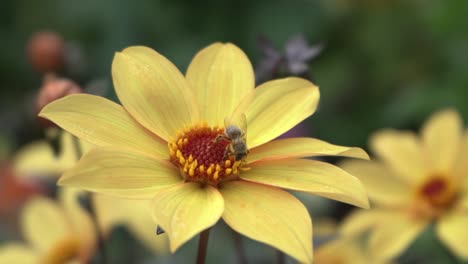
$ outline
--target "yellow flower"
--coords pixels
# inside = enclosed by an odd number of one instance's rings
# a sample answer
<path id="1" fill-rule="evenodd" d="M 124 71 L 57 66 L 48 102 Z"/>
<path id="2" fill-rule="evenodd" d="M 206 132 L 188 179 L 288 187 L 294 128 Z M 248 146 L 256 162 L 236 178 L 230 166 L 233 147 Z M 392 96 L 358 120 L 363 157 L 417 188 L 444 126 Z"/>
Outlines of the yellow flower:
<path id="1" fill-rule="evenodd" d="M 0 247 L 0 263 L 22 263 L 26 264 L 45 263 L 88 263 L 94 253 L 96 242 L 95 231 L 91 218 L 80 206 L 77 200 L 77 191 L 68 188 L 60 192 L 60 204 L 47 198 L 39 197 L 30 201 L 23 210 L 21 218 L 21 228 L 27 243 L 10 243 Z"/>
<path id="2" fill-rule="evenodd" d="M 381 160 L 367 162 L 355 161 L 345 162 L 342 167 L 362 180 L 369 192 L 369 197 L 375 205 L 373 210 L 367 211 L 359 211 L 350 216 L 343 228 L 345 234 L 352 235 L 370 229 L 371 233 L 369 243 L 372 252 L 384 259 L 390 259 L 402 253 L 409 245 L 430 223 L 435 221 L 437 234 L 439 238 L 452 252 L 460 257 L 468 259 L 468 248 L 465 244 L 468 240 L 468 230 L 465 226 L 468 222 L 468 131 L 463 132 L 463 124 L 457 112 L 453 110 L 445 110 L 437 113 L 429 119 L 422 129 L 420 138 L 413 133 L 406 131 L 384 130 L 376 133 L 371 139 L 370 144 L 372 149 Z"/>
<path id="3" fill-rule="evenodd" d="M 126 227 L 146 246 L 158 254 L 164 254 L 169 252 L 167 237 L 162 235 L 155 238 L 155 232 L 147 232 L 149 227 L 157 228 L 150 215 L 142 213 L 149 210 L 149 205 L 147 200 L 132 200 L 106 196 L 107 195 L 93 194 L 92 201 L 95 207 L 96 215 L 100 230 L 107 236 L 117 226 L 122 225 Z M 59 153 L 55 153 L 50 143 L 46 140 L 40 140 L 27 145 L 18 151 L 15 157 L 14 166 L 18 176 L 27 179 L 39 177 L 52 177 L 56 179 L 66 170 L 74 166 L 78 160 L 78 154 L 88 152 L 93 146 L 82 141 L 75 141 L 72 135 L 64 131 L 56 131 L 53 133 L 59 136 Z"/>
<path id="4" fill-rule="evenodd" d="M 172 252 L 198 233 L 212 226 L 221 218 L 236 231 L 251 238 L 278 248 L 302 262 L 312 262 L 312 229 L 310 216 L 301 202 L 282 188 L 316 194 L 363 207 L 368 207 L 367 195 L 359 180 L 335 166 L 315 160 L 301 159 L 310 156 L 330 155 L 369 158 L 362 149 L 337 146 L 313 138 L 296 138 L 271 141 L 315 112 L 319 98 L 318 88 L 307 80 L 296 78 L 275 80 L 254 88 L 254 75 L 250 61 L 239 48 L 231 44 L 215 43 L 199 52 L 192 61 L 185 76 L 167 59 L 148 47 L 130 47 L 116 54 L 112 66 L 113 83 L 122 106 L 100 97 L 82 94 L 69 96 L 54 102 L 45 107 L 39 115 L 54 122 L 69 132 L 99 147 L 86 154 L 75 167 L 63 175 L 59 183 L 98 192 L 130 198 L 153 199 L 152 215 L 156 221 L 168 234 Z M 230 140 L 216 141 L 217 136 L 224 134 L 224 119 L 245 115 L 248 129 L 245 139 L 251 152 L 245 157 L 224 154 Z"/>

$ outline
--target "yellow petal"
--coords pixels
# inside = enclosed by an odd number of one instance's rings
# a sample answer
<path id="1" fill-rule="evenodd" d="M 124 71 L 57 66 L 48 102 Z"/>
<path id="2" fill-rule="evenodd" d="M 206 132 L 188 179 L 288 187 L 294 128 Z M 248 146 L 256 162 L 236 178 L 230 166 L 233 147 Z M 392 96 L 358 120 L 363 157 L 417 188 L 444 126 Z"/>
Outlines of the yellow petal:
<path id="1" fill-rule="evenodd" d="M 155 220 L 166 232 L 169 237 L 171 252 L 175 252 L 178 248 L 197 234 L 206 229 L 212 226 L 218 221 L 222 214 L 224 209 L 224 203 L 223 198 L 217 189 L 209 185 L 203 187 L 197 183 L 183 183 L 157 193 L 154 200 L 153 215 Z"/>
<path id="2" fill-rule="evenodd" d="M 380 163 L 375 161 L 347 160 L 340 164 L 341 169 L 342 168 L 362 181 L 368 192 L 370 199 L 377 204 L 386 205 L 405 205 L 413 198 L 410 185 L 394 175 L 388 168 Z"/>
<path id="3" fill-rule="evenodd" d="M 462 121 L 459 114 L 454 109 L 448 109 L 436 113 L 427 121 L 422 129 L 422 133 L 424 148 L 427 154 L 427 161 L 432 170 L 436 172 L 448 173 L 452 171 L 458 152 L 462 134 Z"/>
<path id="4" fill-rule="evenodd" d="M 48 105 L 41 111 L 40 116 L 49 119 L 64 129 L 82 139 L 100 147 L 107 146 L 113 146 L 138 152 L 142 152 L 146 154 L 158 157 L 168 157 L 167 143 L 148 132 L 141 126 L 125 111 L 123 107 L 113 102 L 101 97 L 85 94 L 75 94 L 58 100 Z"/>
<path id="5" fill-rule="evenodd" d="M 452 252 L 459 257 L 468 260 L 468 231 L 467 227 L 468 219 L 468 213 L 465 212 L 464 214 L 460 213 L 451 213 L 444 216 L 440 219 L 436 226 L 436 231 L 439 238 L 450 250 Z"/>
<path id="6" fill-rule="evenodd" d="M 458 157 L 456 161 L 453 175 L 455 176 L 458 181 L 462 184 L 462 188 L 467 192 L 468 192 L 468 175 L 465 174 L 468 170 L 468 130 L 466 130 L 463 135 L 462 140 L 460 144 L 460 151 Z"/>
<path id="7" fill-rule="evenodd" d="M 24 147 L 16 154 L 14 163 L 15 165 L 15 169 L 19 176 L 23 177 L 38 176 L 48 176 L 57 177 L 64 171 L 72 167 L 78 159 L 76 149 L 73 140 L 72 135 L 66 132 L 62 132 L 60 136 L 60 152 L 56 154 L 49 141 L 43 140 L 34 142 Z"/>
<path id="8" fill-rule="evenodd" d="M 55 203 L 51 200 L 44 198 L 38 197 L 29 202 L 23 210 L 21 218 L 21 224 L 24 236 L 34 247 L 43 252 L 47 251 L 72 234 L 70 230 L 70 226 L 62 209 Z"/>
<path id="9" fill-rule="evenodd" d="M 455 206 L 455 207 L 457 210 L 461 210 L 463 212 L 468 213 L 468 192 L 463 192 L 465 193 L 460 194 L 460 197 Z"/>
<path id="10" fill-rule="evenodd" d="M 360 158 L 365 159 L 369 159 L 369 157 L 365 151 L 360 148 L 347 147 L 343 146 L 333 145 L 324 141 L 312 138 L 288 138 L 286 139 L 280 139 L 269 142 L 255 148 L 251 149 L 247 159 L 249 163 L 264 159 L 279 159 L 297 157 L 326 156 L 338 156 Z"/>
<path id="11" fill-rule="evenodd" d="M 91 217 L 81 206 L 79 200 L 81 196 L 90 195 L 85 192 L 80 190 L 67 187 L 69 188 L 59 188 L 59 198 L 63 207 L 63 208 L 68 220 L 71 224 L 71 228 L 70 232 L 74 232 L 74 237 L 79 240 L 80 249 L 79 253 L 82 259 L 90 259 L 93 255 L 96 244 L 96 230 L 93 221 Z"/>
<path id="12" fill-rule="evenodd" d="M 100 229 L 101 229 L 107 237 L 115 227 L 122 225 L 128 228 L 135 236 L 139 240 L 156 254 L 165 254 L 169 252 L 168 239 L 166 235 L 155 235 L 156 229 L 156 225 L 151 216 L 151 200 L 146 200 L 124 199 L 102 195 L 94 195 L 93 200 L 95 206 Z"/>
<path id="13" fill-rule="evenodd" d="M 192 88 L 200 106 L 201 118 L 206 121 L 211 125 L 223 126 L 225 117 L 230 116 L 235 109 L 244 97 L 254 89 L 255 81 L 253 69 L 251 64 L 245 53 L 236 46 L 230 43 L 225 44 L 215 43 L 202 50 L 195 56 L 187 70 L 186 77 Z"/>
<path id="14" fill-rule="evenodd" d="M 401 214 L 394 214 L 392 215 L 380 220 L 378 225 L 376 225 L 369 238 L 369 249 L 377 259 L 384 260 L 389 260 L 398 256 L 401 255 L 428 225 L 428 222 L 420 220 L 412 219 L 405 215 Z"/>
<path id="15" fill-rule="evenodd" d="M 248 121 L 247 144 L 251 149 L 275 138 L 289 130 L 300 122 L 314 113 L 317 107 L 319 99 L 319 88 L 312 83 L 304 79 L 292 77 L 271 81 L 263 84 L 255 89 L 255 96 L 245 112 Z"/>
<path id="16" fill-rule="evenodd" d="M 225 210 L 223 214 L 223 220 L 232 228 L 236 231 L 250 238 L 270 245 L 284 252 L 302 263 L 312 263 L 312 223 L 307 210 L 302 203 L 290 194 L 280 189 L 259 184 L 240 181 L 234 181 L 223 184 L 220 190 L 225 200 Z"/>
<path id="17" fill-rule="evenodd" d="M 267 160 L 249 165 L 251 170 L 241 173 L 240 177 L 246 180 L 283 188 L 314 194 L 361 207 L 368 208 L 369 205 L 366 191 L 359 180 L 345 171 L 331 164 L 313 160 L 297 159 L 285 159 L 281 160 Z"/>
<path id="18" fill-rule="evenodd" d="M 376 133 L 371 137 L 370 142 L 371 149 L 386 163 L 396 172 L 395 176 L 398 176 L 402 179 L 410 183 L 419 184 L 428 176 L 426 162 L 424 159 L 424 155 L 420 141 L 414 133 L 410 132 L 403 132 L 389 129 L 385 129 Z"/>
<path id="19" fill-rule="evenodd" d="M 384 220 L 389 216 L 391 217 L 395 212 L 389 210 L 375 209 L 369 210 L 356 210 L 349 215 L 344 221 L 340 227 L 339 230 L 340 233 L 346 236 L 358 236 L 362 234 L 372 228 L 382 220 Z"/>
<path id="20" fill-rule="evenodd" d="M 184 77 L 176 67 L 166 58 L 150 48 L 139 46 L 127 48 L 120 53 L 116 53 L 112 66 L 112 75 L 115 88 L 117 95 L 127 111 L 142 125 L 162 138 L 168 141 L 174 136 L 177 130 L 183 129 L 183 126 L 191 124 L 199 119 L 199 110 L 195 100 L 187 82 Z"/>
<path id="21" fill-rule="evenodd" d="M 75 187 L 107 194 L 128 197 L 151 199 L 157 191 L 178 183 L 182 181 L 178 171 L 174 166 L 167 161 L 150 158 L 146 156 L 113 148 L 98 148 L 92 150 L 88 153 L 79 161 L 77 165 L 70 170 L 66 171 L 59 181 L 59 185 Z"/>
<path id="22" fill-rule="evenodd" d="M 24 245 L 16 243 L 11 243 L 0 246 L 0 263 L 5 263 L 5 264 L 9 263 L 30 264 L 36 264 L 40 261 L 40 256 L 38 252 Z"/>
<path id="23" fill-rule="evenodd" d="M 315 262 L 320 264 L 322 263 L 326 264 L 339 263 L 362 264 L 368 263 L 377 264 L 380 262 L 375 262 L 370 260 L 368 255 L 362 247 L 361 243 L 357 240 L 350 240 L 339 238 L 338 239 L 328 242 L 318 248 L 315 252 Z"/>

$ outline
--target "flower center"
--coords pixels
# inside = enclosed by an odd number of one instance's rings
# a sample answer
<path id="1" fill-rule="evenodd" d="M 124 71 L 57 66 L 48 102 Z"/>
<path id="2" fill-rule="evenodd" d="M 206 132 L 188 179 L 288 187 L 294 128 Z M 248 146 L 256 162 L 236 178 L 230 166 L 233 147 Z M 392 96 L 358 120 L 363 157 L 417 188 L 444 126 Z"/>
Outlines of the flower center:
<path id="1" fill-rule="evenodd" d="M 224 128 L 214 127 L 210 127 L 205 123 L 201 124 L 197 124 L 187 128 L 182 132 L 178 132 L 177 138 L 168 144 L 170 155 L 170 159 L 172 163 L 180 168 L 181 173 L 186 181 L 196 181 L 215 186 L 222 181 L 237 179 L 240 170 L 245 169 L 244 164 L 244 159 L 236 160 L 236 154 L 229 151 L 231 143 L 228 137 L 217 137 L 224 134 Z"/>
<path id="2" fill-rule="evenodd" d="M 434 209 L 440 210 L 441 209 L 446 209 L 450 207 L 453 203 L 456 197 L 456 191 L 453 185 L 449 179 L 445 177 L 441 176 L 435 176 L 421 186 L 420 190 L 420 194 L 425 201 Z"/>
<path id="3" fill-rule="evenodd" d="M 53 264 L 63 264 L 78 258 L 79 250 L 79 242 L 75 239 L 67 239 L 57 244 L 55 247 L 54 247 L 45 255 L 42 263 Z"/>

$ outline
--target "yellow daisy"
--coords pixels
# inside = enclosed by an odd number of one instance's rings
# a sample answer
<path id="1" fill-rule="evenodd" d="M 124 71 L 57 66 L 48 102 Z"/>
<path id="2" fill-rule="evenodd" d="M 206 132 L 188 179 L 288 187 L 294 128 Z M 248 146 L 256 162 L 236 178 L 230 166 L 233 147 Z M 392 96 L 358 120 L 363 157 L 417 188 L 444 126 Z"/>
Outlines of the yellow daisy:
<path id="1" fill-rule="evenodd" d="M 435 226 L 438 237 L 453 253 L 462 258 L 468 259 L 468 248 L 465 244 L 468 240 L 468 230 L 466 226 L 468 219 L 468 132 L 463 130 L 462 120 L 457 112 L 453 110 L 444 110 L 433 115 L 422 128 L 421 138 L 409 131 L 399 131 L 388 129 L 376 133 L 370 140 L 371 149 L 381 159 L 367 162 L 355 161 L 345 162 L 342 167 L 349 172 L 361 179 L 369 192 L 369 196 L 374 205 L 371 211 L 359 211 L 351 215 L 343 227 L 343 233 L 350 235 L 356 234 L 369 229 L 371 232 L 369 241 L 370 251 L 375 253 L 379 258 L 390 259 L 403 253 L 410 244 L 431 222 L 435 222 Z"/>
<path id="2" fill-rule="evenodd" d="M 21 227 L 24 236 L 28 243 L 21 243 L 15 242 L 9 243 L 0 247 L 0 263 L 20 263 L 24 264 L 49 263 L 65 264 L 66 263 L 87 263 L 93 256 L 96 244 L 95 230 L 92 221 L 90 217 L 80 206 L 77 199 L 77 191 L 68 188 L 60 192 L 60 204 L 47 198 L 41 197 L 36 198 L 30 201 L 23 210 L 21 218 Z"/>
<path id="3" fill-rule="evenodd" d="M 165 57 L 147 47 L 130 47 L 116 54 L 112 66 L 113 83 L 122 106 L 101 97 L 82 94 L 65 97 L 46 106 L 40 114 L 80 138 L 98 146 L 83 157 L 75 167 L 64 174 L 58 183 L 123 197 L 153 199 L 152 214 L 157 223 L 168 233 L 172 252 L 198 233 L 212 226 L 221 218 L 236 231 L 251 238 L 278 248 L 300 261 L 310 263 L 312 259 L 312 228 L 310 216 L 301 202 L 281 188 L 306 192 L 364 207 L 368 206 L 367 195 L 359 180 L 335 166 L 319 161 L 301 158 L 310 156 L 331 155 L 368 158 L 362 149 L 337 146 L 313 138 L 295 138 L 271 141 L 313 113 L 319 101 L 319 89 L 313 84 L 301 78 L 287 78 L 268 82 L 255 89 L 252 65 L 245 54 L 236 45 L 215 43 L 199 52 L 192 61 L 185 76 Z M 229 139 L 215 140 L 225 132 L 224 120 L 245 115 L 247 128 L 245 138 L 250 151 L 243 151 L 247 156 L 232 152 Z"/>

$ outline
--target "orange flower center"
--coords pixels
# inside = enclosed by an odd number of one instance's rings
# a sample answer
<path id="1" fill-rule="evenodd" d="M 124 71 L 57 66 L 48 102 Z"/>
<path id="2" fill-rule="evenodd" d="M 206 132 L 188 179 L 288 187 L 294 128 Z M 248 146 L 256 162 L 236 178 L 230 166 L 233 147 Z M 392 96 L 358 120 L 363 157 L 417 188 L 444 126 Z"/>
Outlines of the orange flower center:
<path id="1" fill-rule="evenodd" d="M 78 258 L 79 252 L 79 242 L 75 239 L 67 239 L 57 244 L 55 247 L 54 247 L 45 255 L 42 263 L 53 264 L 63 264 Z"/>
<path id="2" fill-rule="evenodd" d="M 456 197 L 456 192 L 455 187 L 451 181 L 446 177 L 436 175 L 438 176 L 433 177 L 428 181 L 421 186 L 420 190 L 420 194 L 424 201 L 434 210 L 438 212 L 442 211 L 451 207 Z"/>
<path id="3" fill-rule="evenodd" d="M 224 134 L 224 128 L 214 127 L 210 127 L 206 124 L 198 124 L 188 128 L 185 128 L 183 132 L 179 132 L 176 139 L 168 144 L 170 155 L 170 159 L 172 163 L 180 168 L 181 173 L 186 181 L 196 181 L 215 186 L 222 181 L 237 179 L 240 171 L 243 167 L 243 160 L 236 161 L 235 157 L 228 150 L 231 143 L 229 139 L 225 138 L 216 141 L 218 136 Z"/>

